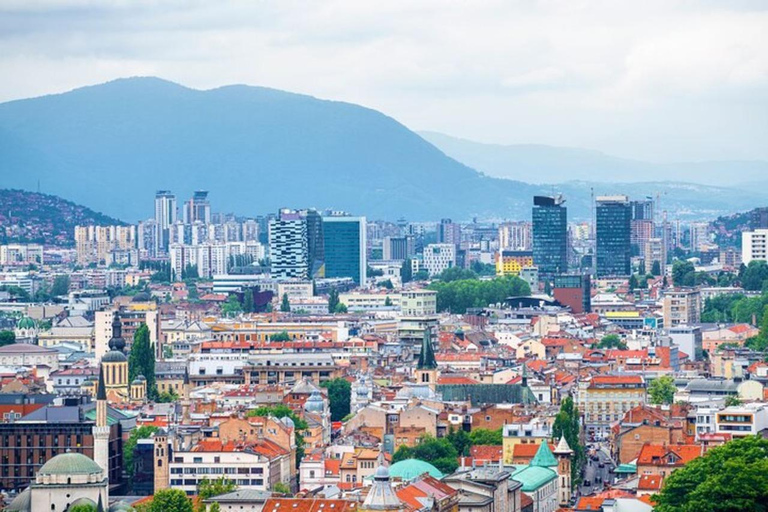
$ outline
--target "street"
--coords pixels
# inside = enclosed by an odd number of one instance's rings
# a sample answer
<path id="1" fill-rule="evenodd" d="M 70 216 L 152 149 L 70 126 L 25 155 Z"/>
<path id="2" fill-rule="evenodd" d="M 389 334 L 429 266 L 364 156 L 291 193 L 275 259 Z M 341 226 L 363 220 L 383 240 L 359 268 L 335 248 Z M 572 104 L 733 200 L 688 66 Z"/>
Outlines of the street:
<path id="1" fill-rule="evenodd" d="M 595 455 L 598 460 L 592 460 L 592 456 L 587 448 L 587 461 L 586 465 L 583 469 L 583 478 L 578 490 L 581 496 L 591 495 L 602 491 L 606 484 L 612 483 L 613 474 L 611 471 L 615 466 L 606 448 L 596 443 L 589 445 L 597 448 Z M 603 467 L 599 467 L 602 463 Z"/>

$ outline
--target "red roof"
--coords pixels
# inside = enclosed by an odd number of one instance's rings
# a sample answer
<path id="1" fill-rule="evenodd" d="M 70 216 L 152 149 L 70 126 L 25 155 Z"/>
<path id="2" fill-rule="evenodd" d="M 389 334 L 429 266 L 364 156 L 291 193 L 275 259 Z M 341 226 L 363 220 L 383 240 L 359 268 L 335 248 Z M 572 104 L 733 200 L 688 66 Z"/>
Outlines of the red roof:
<path id="1" fill-rule="evenodd" d="M 661 475 L 641 475 L 638 485 L 638 490 L 643 491 L 657 491 L 661 489 L 662 479 Z"/>
<path id="2" fill-rule="evenodd" d="M 702 445 L 664 445 L 647 443 L 643 445 L 638 456 L 637 465 L 646 465 L 650 464 L 654 465 L 677 466 L 681 466 L 702 455 Z M 669 454 L 674 454 L 678 460 L 673 464 L 669 464 L 665 460 Z"/>
<path id="3" fill-rule="evenodd" d="M 470 447 L 470 454 L 474 459 L 479 460 L 499 461 L 503 454 L 503 447 L 499 445 L 479 445 Z"/>
<path id="4" fill-rule="evenodd" d="M 468 377 L 464 376 L 440 376 L 438 379 L 438 384 L 470 384 L 474 385 L 479 383 L 477 381 Z"/>
<path id="5" fill-rule="evenodd" d="M 591 385 L 609 385 L 632 384 L 642 384 L 643 380 L 641 376 L 635 375 L 624 375 L 620 376 L 612 375 L 596 375 L 592 378 Z"/>
<path id="6" fill-rule="evenodd" d="M 262 509 L 263 512 L 281 512 L 285 511 L 296 512 L 324 512 L 333 510 L 335 512 L 352 512 L 357 510 L 358 503 L 353 501 L 324 499 L 319 499 L 275 498 L 270 498 L 265 503 Z"/>
<path id="7" fill-rule="evenodd" d="M 576 510 L 583 511 L 600 511 L 605 498 L 593 496 L 583 496 L 585 497 L 580 497 L 575 507 Z"/>

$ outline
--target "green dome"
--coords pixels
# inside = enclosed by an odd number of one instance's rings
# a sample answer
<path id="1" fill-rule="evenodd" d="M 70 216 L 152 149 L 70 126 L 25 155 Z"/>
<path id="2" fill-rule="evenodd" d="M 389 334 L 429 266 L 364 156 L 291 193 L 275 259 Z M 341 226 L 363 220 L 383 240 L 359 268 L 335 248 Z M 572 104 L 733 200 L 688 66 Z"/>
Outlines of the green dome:
<path id="1" fill-rule="evenodd" d="M 90 458 L 82 454 L 73 452 L 56 455 L 43 465 L 37 474 L 44 475 L 76 475 L 101 473 L 103 472 L 100 466 Z"/>
<path id="2" fill-rule="evenodd" d="M 71 503 L 67 509 L 67 510 L 71 510 L 77 506 L 87 506 L 91 507 L 96 508 L 97 504 L 92 500 L 86 497 L 80 497 Z"/>
<path id="3" fill-rule="evenodd" d="M 117 362 L 126 362 L 127 360 L 125 354 L 120 351 L 116 350 L 111 350 L 105 354 L 102 358 L 102 362 L 112 363 Z"/>
<path id="4" fill-rule="evenodd" d="M 425 473 L 429 473 L 429 475 L 439 479 L 443 477 L 443 475 L 436 467 L 429 463 L 418 459 L 408 459 L 397 462 L 389 467 L 389 474 L 391 478 L 398 478 L 405 481 L 410 481 Z"/>
<path id="5" fill-rule="evenodd" d="M 32 318 L 25 316 L 18 321 L 17 326 L 18 329 L 33 329 L 36 327 L 36 323 Z"/>
<path id="6" fill-rule="evenodd" d="M 4 510 L 8 512 L 31 512 L 31 492 L 29 488 L 27 488 L 15 497 L 9 506 Z"/>

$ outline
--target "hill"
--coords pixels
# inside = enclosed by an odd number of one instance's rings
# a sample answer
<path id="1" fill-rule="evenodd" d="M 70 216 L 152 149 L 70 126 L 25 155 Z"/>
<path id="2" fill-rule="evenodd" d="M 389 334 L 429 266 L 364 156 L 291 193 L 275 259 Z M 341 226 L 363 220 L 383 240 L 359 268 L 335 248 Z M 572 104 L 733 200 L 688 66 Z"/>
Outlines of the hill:
<path id="1" fill-rule="evenodd" d="M 768 172 L 768 161 L 719 161 L 660 163 L 653 163 L 616 157 L 597 151 L 584 149 L 528 144 L 501 145 L 480 143 L 435 132 L 419 132 L 420 135 L 450 156 L 490 176 L 539 183 L 557 183 L 578 180 L 588 180 L 592 182 L 634 182 L 640 179 L 649 182 L 676 181 L 730 187 L 763 179 Z"/>
<path id="2" fill-rule="evenodd" d="M 154 192 L 159 189 L 174 190 L 180 204 L 196 189 L 209 190 L 214 211 L 256 216 L 283 207 L 313 207 L 345 210 L 373 218 L 418 220 L 488 218 L 530 218 L 531 196 L 556 190 L 567 194 L 572 218 L 589 218 L 589 193 L 594 184 L 579 182 L 554 186 L 526 184 L 522 179 L 540 181 L 537 174 L 520 172 L 520 181 L 491 177 L 458 162 L 392 118 L 373 110 L 347 103 L 331 101 L 266 88 L 235 85 L 201 92 L 155 78 L 130 78 L 50 96 L 0 103 L 0 187 L 34 189 L 37 183 L 63 197 L 132 222 L 152 216 Z M 675 208 L 689 216 L 712 216 L 751 208 L 761 203 L 759 193 L 688 185 L 614 184 L 595 189 L 643 196 L 674 190 Z"/>
<path id="3" fill-rule="evenodd" d="M 40 243 L 50 245 L 71 245 L 75 225 L 104 225 L 123 224 L 123 222 L 56 196 L 18 190 L 0 189 L 0 243 Z"/>

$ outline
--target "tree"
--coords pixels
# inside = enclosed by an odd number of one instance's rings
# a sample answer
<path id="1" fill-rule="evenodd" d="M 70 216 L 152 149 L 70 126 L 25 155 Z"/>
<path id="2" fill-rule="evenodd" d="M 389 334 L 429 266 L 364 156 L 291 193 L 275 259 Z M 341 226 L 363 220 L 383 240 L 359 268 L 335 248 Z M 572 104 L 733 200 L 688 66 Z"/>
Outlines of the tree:
<path id="1" fill-rule="evenodd" d="M 629 281 L 628 286 L 630 291 L 632 291 L 638 288 L 638 282 L 637 278 L 635 274 L 632 274 L 629 279 Z"/>
<path id="2" fill-rule="evenodd" d="M 412 280 L 415 281 L 424 281 L 429 279 L 429 273 L 426 269 L 422 269 L 413 274 L 412 276 Z"/>
<path id="3" fill-rule="evenodd" d="M 584 448 L 580 442 L 580 420 L 578 408 L 575 406 L 572 398 L 569 396 L 562 401 L 560 410 L 556 416 L 553 425 L 553 438 L 558 439 L 564 436 L 573 453 L 571 463 L 572 485 L 577 486 L 580 480 L 580 470 L 585 461 L 585 455 Z"/>
<path id="4" fill-rule="evenodd" d="M 250 288 L 246 288 L 243 293 L 244 294 L 243 307 L 244 312 L 248 313 L 252 313 L 255 311 L 254 298 L 254 291 Z"/>
<path id="5" fill-rule="evenodd" d="M 616 348 L 622 350 L 626 350 L 627 346 L 625 342 L 622 341 L 618 335 L 614 334 L 605 335 L 597 345 L 597 348 L 604 349 L 609 349 Z"/>
<path id="6" fill-rule="evenodd" d="M 279 342 L 283 342 L 292 340 L 291 339 L 291 338 L 287 331 L 284 330 L 271 335 L 270 335 L 269 339 L 271 340 L 269 341 Z"/>
<path id="7" fill-rule="evenodd" d="M 768 502 L 768 440 L 753 436 L 748 436 L 711 449 L 702 456 L 694 459 L 665 478 L 661 492 L 653 497 L 656 512 L 739 512 L 766 511 Z"/>
<path id="8" fill-rule="evenodd" d="M 674 262 L 672 270 L 672 278 L 674 286 L 683 286 L 687 275 L 695 272 L 695 268 L 693 263 L 688 261 L 679 260 Z"/>
<path id="9" fill-rule="evenodd" d="M 393 283 L 392 283 L 391 279 L 388 279 L 384 281 L 380 283 L 379 283 L 382 287 L 388 289 L 388 290 L 392 290 L 394 287 Z"/>
<path id="10" fill-rule="evenodd" d="M 156 402 L 161 403 L 172 403 L 178 401 L 179 397 L 173 389 L 169 391 L 165 391 L 158 394 L 156 398 Z"/>
<path id="11" fill-rule="evenodd" d="M 384 306 L 386 307 L 390 307 L 393 305 L 390 297 L 388 295 L 385 299 Z"/>
<path id="12" fill-rule="evenodd" d="M 450 282 L 459 280 L 476 279 L 478 278 L 477 274 L 474 271 L 455 266 L 448 268 L 439 274 L 436 278 L 443 282 Z"/>
<path id="13" fill-rule="evenodd" d="M 291 311 L 291 307 L 289 299 L 287 293 L 284 293 L 282 297 L 281 305 L 280 310 L 282 312 L 289 312 Z"/>
<path id="14" fill-rule="evenodd" d="M 242 313 L 243 309 L 236 295 L 230 294 L 225 302 L 221 305 L 221 310 L 225 317 L 233 317 L 241 313 Z"/>
<path id="15" fill-rule="evenodd" d="M 191 501 L 183 490 L 176 489 L 161 489 L 156 491 L 147 512 L 195 512 Z"/>
<path id="16" fill-rule="evenodd" d="M 68 508 L 67 507 L 67 512 L 97 512 L 97 507 L 93 505 L 87 504 L 77 504 Z"/>
<path id="17" fill-rule="evenodd" d="M 393 463 L 412 458 L 424 461 L 430 463 L 443 473 L 448 474 L 452 473 L 458 468 L 458 454 L 451 442 L 444 438 L 438 439 L 429 435 L 424 435 L 416 446 L 412 447 L 401 445 L 394 454 L 392 460 Z"/>
<path id="18" fill-rule="evenodd" d="M 339 296 L 338 291 L 334 288 L 332 288 L 329 293 L 328 304 L 328 310 L 330 313 L 334 313 L 339 303 Z"/>
<path id="19" fill-rule="evenodd" d="M 296 467 L 298 468 L 305 453 L 304 446 L 305 443 L 303 433 L 308 429 L 308 425 L 306 421 L 298 416 L 291 408 L 283 404 L 272 406 L 263 406 L 248 412 L 245 416 L 252 417 L 274 417 L 279 419 L 286 417 L 290 418 L 293 422 L 295 427 L 294 431 L 296 447 Z"/>
<path id="20" fill-rule="evenodd" d="M 402 284 L 404 284 L 411 281 L 413 279 L 412 270 L 412 264 L 410 259 L 406 259 L 401 266 L 400 275 Z"/>
<path id="21" fill-rule="evenodd" d="M 500 428 L 495 430 L 483 429 L 473 429 L 469 435 L 472 445 L 499 445 L 503 444 L 503 440 L 502 429 Z"/>
<path id="22" fill-rule="evenodd" d="M 506 276 L 484 281 L 476 279 L 460 280 L 448 282 L 436 281 L 430 284 L 428 288 L 437 292 L 437 310 L 442 311 L 447 311 L 454 314 L 464 314 L 468 308 L 479 308 L 486 307 L 491 304 L 501 303 L 510 297 L 530 295 L 530 286 L 520 278 L 512 276 Z"/>
<path id="23" fill-rule="evenodd" d="M 281 482 L 278 482 L 273 485 L 272 491 L 279 494 L 286 495 L 290 495 L 291 491 L 289 487 L 285 484 Z"/>
<path id="24" fill-rule="evenodd" d="M 56 296 L 66 295 L 69 293 L 70 283 L 70 279 L 68 275 L 60 275 L 55 278 L 53 285 L 51 289 L 51 295 Z"/>
<path id="25" fill-rule="evenodd" d="M 474 444 L 473 443 L 468 433 L 462 429 L 454 430 L 452 426 L 446 438 L 453 446 L 459 455 L 468 456 L 470 447 Z"/>
<path id="26" fill-rule="evenodd" d="M 130 350 L 128 359 L 129 371 L 129 380 L 132 382 L 137 376 L 142 375 L 146 378 L 147 388 L 147 393 L 152 397 L 156 396 L 155 379 L 155 361 L 154 348 L 149 339 L 149 331 L 146 324 L 142 323 L 136 331 L 134 335 L 134 340 Z"/>
<path id="27" fill-rule="evenodd" d="M 126 470 L 129 476 L 133 476 L 135 473 L 135 460 L 134 462 L 135 450 L 139 439 L 149 439 L 158 429 L 157 427 L 144 425 L 133 430 L 129 438 L 123 445 L 123 457 Z"/>
<path id="28" fill-rule="evenodd" d="M 0 346 L 4 346 L 14 344 L 16 340 L 15 332 L 11 330 L 4 330 L 0 332 Z"/>
<path id="29" fill-rule="evenodd" d="M 738 396 L 734 395 L 730 395 L 725 398 L 724 403 L 725 407 L 738 406 L 742 404 L 741 400 Z"/>
<path id="30" fill-rule="evenodd" d="M 237 489 L 237 485 L 232 481 L 222 476 L 222 477 L 212 480 L 206 478 L 198 482 L 197 487 L 198 504 L 203 506 L 202 501 L 234 491 Z M 202 512 L 206 509 L 198 507 Z"/>
<path id="31" fill-rule="evenodd" d="M 351 386 L 350 382 L 342 378 L 335 378 L 322 383 L 321 386 L 327 389 L 330 407 L 331 417 L 331 421 L 340 421 L 351 412 Z"/>
<path id="32" fill-rule="evenodd" d="M 660 261 L 656 260 L 654 260 L 651 269 L 651 274 L 656 277 L 660 276 L 661 274 L 661 268 Z"/>
<path id="33" fill-rule="evenodd" d="M 762 290 L 765 282 L 768 278 L 768 262 L 761 260 L 752 260 L 745 268 L 741 276 L 741 284 L 744 289 L 752 291 Z"/>
<path id="34" fill-rule="evenodd" d="M 191 301 L 194 301 L 199 300 L 199 293 L 197 287 L 194 283 L 189 283 L 187 286 L 187 299 Z"/>
<path id="35" fill-rule="evenodd" d="M 347 306 L 343 303 L 339 302 L 336 306 L 334 311 L 333 312 L 335 313 L 344 314 L 348 312 L 348 310 Z"/>
<path id="36" fill-rule="evenodd" d="M 674 383 L 674 377 L 667 375 L 665 375 L 652 380 L 648 388 L 648 394 L 653 404 L 672 404 L 674 400 L 674 395 L 677 390 Z"/>

